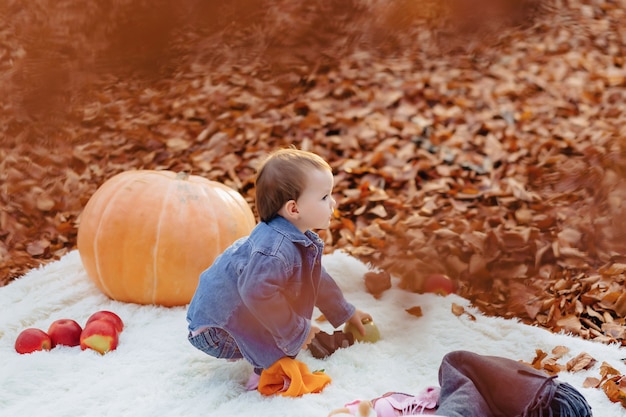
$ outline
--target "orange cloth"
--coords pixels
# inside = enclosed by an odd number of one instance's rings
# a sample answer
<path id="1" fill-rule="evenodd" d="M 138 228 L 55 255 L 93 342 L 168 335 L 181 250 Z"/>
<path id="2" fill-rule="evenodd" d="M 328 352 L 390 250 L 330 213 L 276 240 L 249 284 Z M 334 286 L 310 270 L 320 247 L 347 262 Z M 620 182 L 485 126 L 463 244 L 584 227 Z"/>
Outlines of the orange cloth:
<path id="1" fill-rule="evenodd" d="M 298 397 L 304 394 L 320 392 L 325 386 L 331 382 L 331 378 L 323 372 L 310 372 L 306 364 L 292 358 L 284 357 L 277 361 L 267 369 L 263 370 L 259 380 L 258 391 L 262 394 L 267 396 L 277 394 L 284 396 Z"/>

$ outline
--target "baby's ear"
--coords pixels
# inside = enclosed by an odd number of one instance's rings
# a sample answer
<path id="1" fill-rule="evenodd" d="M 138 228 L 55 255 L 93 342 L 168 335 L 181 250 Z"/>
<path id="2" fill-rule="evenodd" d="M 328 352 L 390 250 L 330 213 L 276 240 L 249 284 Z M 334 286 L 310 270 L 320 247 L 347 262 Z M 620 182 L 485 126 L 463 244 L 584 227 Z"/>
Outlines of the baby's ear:
<path id="1" fill-rule="evenodd" d="M 297 219 L 299 212 L 296 201 L 294 200 L 288 200 L 283 206 L 281 212 L 282 210 L 282 215 L 288 219 L 288 220 Z"/>

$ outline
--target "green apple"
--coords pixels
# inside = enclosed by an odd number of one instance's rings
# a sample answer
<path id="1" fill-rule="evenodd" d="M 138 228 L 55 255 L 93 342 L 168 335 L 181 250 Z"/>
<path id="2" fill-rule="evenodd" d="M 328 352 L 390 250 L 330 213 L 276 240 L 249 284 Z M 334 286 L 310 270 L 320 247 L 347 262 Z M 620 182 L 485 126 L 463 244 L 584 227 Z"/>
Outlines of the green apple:
<path id="1" fill-rule="evenodd" d="M 360 333 L 356 326 L 349 322 L 345 324 L 343 331 L 345 333 L 352 333 L 356 341 L 373 343 L 380 340 L 380 333 L 378 328 L 373 321 L 365 318 L 362 322 L 366 331 L 364 336 Z"/>

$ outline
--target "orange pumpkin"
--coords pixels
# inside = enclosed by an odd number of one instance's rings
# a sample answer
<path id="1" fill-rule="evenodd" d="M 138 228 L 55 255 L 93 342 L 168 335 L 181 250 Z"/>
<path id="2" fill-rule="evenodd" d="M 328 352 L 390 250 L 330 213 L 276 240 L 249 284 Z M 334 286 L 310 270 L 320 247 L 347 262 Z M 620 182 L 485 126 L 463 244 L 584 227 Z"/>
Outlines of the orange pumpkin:
<path id="1" fill-rule="evenodd" d="M 254 214 L 241 194 L 223 184 L 194 175 L 178 174 L 170 171 L 139 170 L 120 173 L 107 181 L 92 195 L 82 212 L 78 228 L 77 245 L 82 263 L 88 275 L 107 296 L 118 301 L 169 306 L 185 305 L 190 302 L 198 282 L 199 274 L 210 265 L 219 254 L 237 239 L 250 233 L 255 225 Z"/>

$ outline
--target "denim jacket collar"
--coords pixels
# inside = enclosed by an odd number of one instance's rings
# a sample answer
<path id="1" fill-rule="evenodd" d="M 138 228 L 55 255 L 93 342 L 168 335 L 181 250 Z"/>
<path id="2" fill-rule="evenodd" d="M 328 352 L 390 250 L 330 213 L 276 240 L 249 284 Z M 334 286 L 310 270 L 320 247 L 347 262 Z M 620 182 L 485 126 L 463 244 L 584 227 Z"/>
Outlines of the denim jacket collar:
<path id="1" fill-rule="evenodd" d="M 294 225 L 283 217 L 278 215 L 266 223 L 267 225 L 286 237 L 287 238 L 294 243 L 300 244 L 305 247 L 314 244 L 319 247 L 323 246 L 323 242 L 317 233 L 307 230 L 304 234 Z"/>

